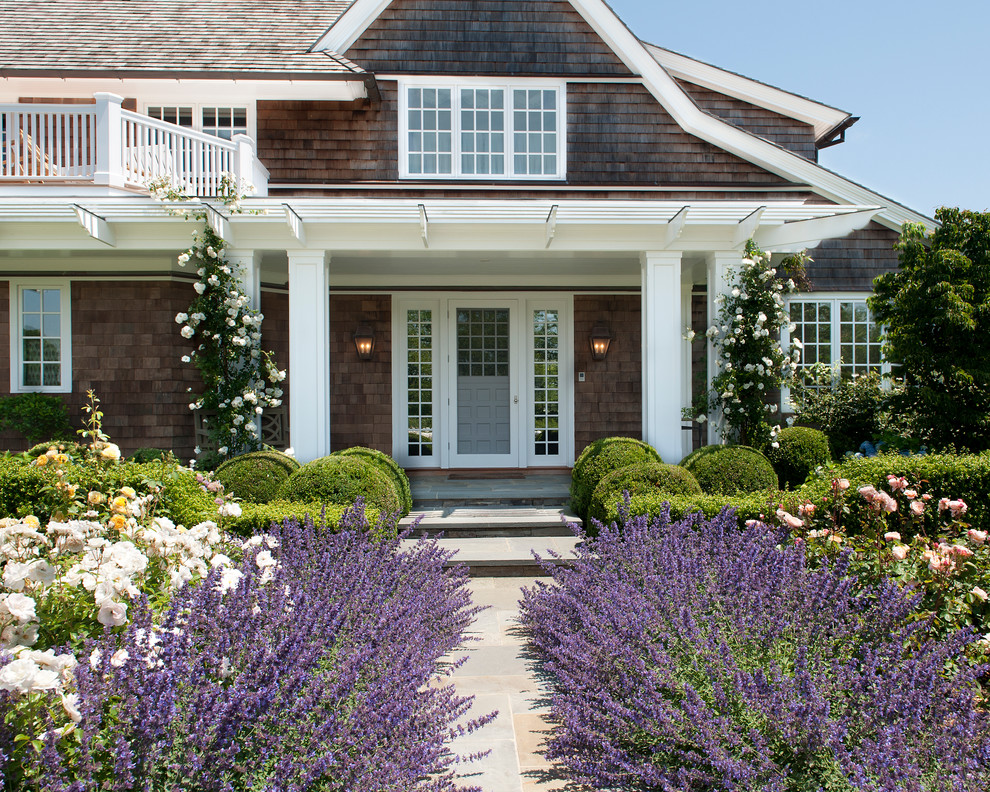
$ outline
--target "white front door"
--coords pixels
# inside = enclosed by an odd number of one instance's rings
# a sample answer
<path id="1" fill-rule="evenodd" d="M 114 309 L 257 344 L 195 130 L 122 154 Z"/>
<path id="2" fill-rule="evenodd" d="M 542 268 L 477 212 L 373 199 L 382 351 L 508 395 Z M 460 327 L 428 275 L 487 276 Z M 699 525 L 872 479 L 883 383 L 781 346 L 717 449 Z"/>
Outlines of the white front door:
<path id="1" fill-rule="evenodd" d="M 396 299 L 393 305 L 393 378 L 394 410 L 393 456 L 405 467 L 467 468 L 563 466 L 573 462 L 573 347 L 571 339 L 571 298 L 552 295 L 495 295 L 483 298 L 476 293 L 439 299 L 425 296 Z"/>

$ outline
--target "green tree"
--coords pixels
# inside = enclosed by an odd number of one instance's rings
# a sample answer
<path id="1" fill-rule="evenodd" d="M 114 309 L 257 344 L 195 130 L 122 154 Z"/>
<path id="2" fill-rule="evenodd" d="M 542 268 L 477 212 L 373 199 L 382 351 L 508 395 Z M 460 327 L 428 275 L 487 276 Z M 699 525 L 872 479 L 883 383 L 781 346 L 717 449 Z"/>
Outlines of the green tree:
<path id="1" fill-rule="evenodd" d="M 885 354 L 890 361 L 900 365 L 905 387 L 892 401 L 921 440 L 939 449 L 950 445 L 975 451 L 990 448 L 990 214 L 943 207 L 935 213 L 941 226 L 929 235 L 921 224 L 905 224 L 899 244 L 900 269 L 877 278 L 869 304 L 877 322 L 885 327 Z"/>

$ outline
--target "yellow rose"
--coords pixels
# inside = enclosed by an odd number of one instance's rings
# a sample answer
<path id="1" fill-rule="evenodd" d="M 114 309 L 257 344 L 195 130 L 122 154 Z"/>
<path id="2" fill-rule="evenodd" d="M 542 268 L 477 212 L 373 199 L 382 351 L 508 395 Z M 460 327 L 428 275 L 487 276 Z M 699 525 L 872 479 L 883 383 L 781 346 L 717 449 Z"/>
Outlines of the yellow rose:
<path id="1" fill-rule="evenodd" d="M 127 507 L 127 499 L 122 496 L 117 496 L 112 502 L 112 510 L 116 512 L 122 512 L 126 511 Z"/>
<path id="2" fill-rule="evenodd" d="M 43 466 L 48 463 L 48 459 L 47 455 L 42 454 L 37 458 L 36 463 L 37 466 Z"/>
<path id="3" fill-rule="evenodd" d="M 32 515 L 29 515 L 22 519 L 23 524 L 27 525 L 34 530 L 38 530 L 40 527 L 40 522 L 36 516 Z"/>
<path id="4" fill-rule="evenodd" d="M 130 499 L 136 497 L 136 492 L 132 487 L 126 486 L 120 489 L 121 494 Z"/>
<path id="5" fill-rule="evenodd" d="M 120 514 L 114 514 L 111 518 L 109 523 L 110 527 L 120 532 L 126 526 L 127 522 L 126 518 Z"/>
<path id="6" fill-rule="evenodd" d="M 87 500 L 89 504 L 94 505 L 98 505 L 104 502 L 105 498 L 101 492 L 97 491 L 90 491 L 87 496 Z"/>
<path id="7" fill-rule="evenodd" d="M 69 457 L 63 453 L 59 454 L 55 457 L 55 461 L 60 464 L 65 464 L 69 461 Z"/>

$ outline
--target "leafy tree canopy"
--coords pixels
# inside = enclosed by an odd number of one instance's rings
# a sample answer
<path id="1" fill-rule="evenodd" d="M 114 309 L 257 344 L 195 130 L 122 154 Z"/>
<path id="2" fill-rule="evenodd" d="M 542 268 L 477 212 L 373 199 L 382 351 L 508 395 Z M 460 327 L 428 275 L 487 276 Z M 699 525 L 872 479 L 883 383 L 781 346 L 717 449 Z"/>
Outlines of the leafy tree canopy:
<path id="1" fill-rule="evenodd" d="M 895 400 L 921 439 L 935 447 L 955 446 L 976 451 L 990 448 L 990 212 L 981 213 L 944 207 L 935 214 L 941 226 L 929 235 L 920 224 L 905 224 L 899 244 L 900 268 L 876 279 L 869 304 L 877 322 L 885 326 L 885 354 L 890 361 L 901 366 L 897 374 L 904 378 L 905 389 Z"/>

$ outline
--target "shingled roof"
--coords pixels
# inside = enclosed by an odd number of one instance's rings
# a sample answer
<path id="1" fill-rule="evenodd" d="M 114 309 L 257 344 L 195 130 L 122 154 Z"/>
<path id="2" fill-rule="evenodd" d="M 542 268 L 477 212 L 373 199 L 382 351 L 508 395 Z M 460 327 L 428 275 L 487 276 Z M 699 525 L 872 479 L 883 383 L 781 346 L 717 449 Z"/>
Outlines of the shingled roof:
<path id="1" fill-rule="evenodd" d="M 327 52 L 309 52 L 312 45 L 349 5 L 349 0 L 0 0 L 0 75 L 57 73 L 139 73 L 143 75 L 210 72 L 234 75 L 311 74 L 326 77 L 359 73 L 363 70 L 342 56 Z"/>

